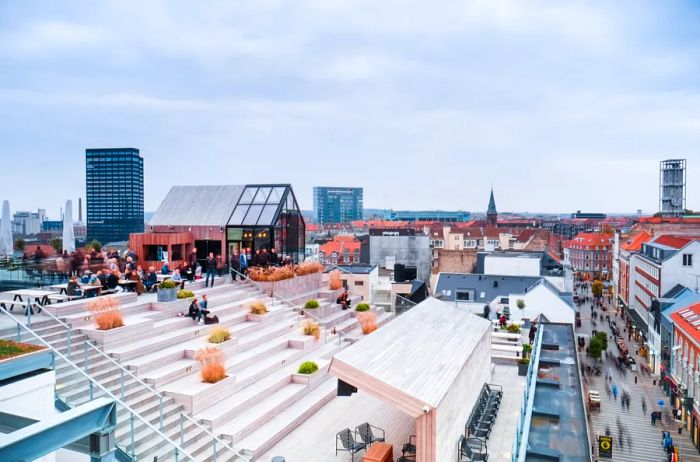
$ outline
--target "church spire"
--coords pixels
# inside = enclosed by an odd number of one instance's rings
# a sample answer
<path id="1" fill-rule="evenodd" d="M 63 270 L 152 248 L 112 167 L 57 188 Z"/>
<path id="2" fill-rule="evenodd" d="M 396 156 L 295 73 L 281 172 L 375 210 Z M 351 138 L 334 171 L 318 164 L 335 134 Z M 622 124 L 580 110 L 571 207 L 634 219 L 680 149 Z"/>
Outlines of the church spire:
<path id="1" fill-rule="evenodd" d="M 497 213 L 494 196 L 493 192 L 493 188 L 491 188 L 490 197 L 487 212 L 487 224 L 491 226 L 497 226 Z"/>

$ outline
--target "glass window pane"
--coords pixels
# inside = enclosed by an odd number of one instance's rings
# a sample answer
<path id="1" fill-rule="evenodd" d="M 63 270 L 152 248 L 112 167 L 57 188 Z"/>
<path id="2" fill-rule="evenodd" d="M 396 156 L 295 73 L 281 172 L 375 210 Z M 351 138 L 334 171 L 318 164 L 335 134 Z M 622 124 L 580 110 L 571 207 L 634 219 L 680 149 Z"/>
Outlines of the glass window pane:
<path id="1" fill-rule="evenodd" d="M 243 222 L 244 225 L 256 225 L 261 212 L 264 206 L 260 205 L 251 205 L 249 210 Z"/>
<path id="2" fill-rule="evenodd" d="M 228 224 L 231 225 L 241 225 L 248 209 L 249 205 L 238 205 L 234 211 L 230 220 Z"/>
<path id="3" fill-rule="evenodd" d="M 253 203 L 258 204 L 263 204 L 265 203 L 270 192 L 270 188 L 260 188 L 253 202 Z"/>
<path id="4" fill-rule="evenodd" d="M 247 187 L 244 191 L 239 202 L 241 204 L 248 204 L 252 203 L 256 193 L 257 189 L 256 187 Z"/>
<path id="5" fill-rule="evenodd" d="M 268 199 L 268 203 L 279 203 L 281 200 L 283 196 L 285 189 L 284 187 L 277 187 L 273 188 L 270 195 Z"/>
<path id="6" fill-rule="evenodd" d="M 258 221 L 258 225 L 263 226 L 267 226 L 271 225 L 276 213 L 278 205 L 276 204 L 273 205 L 269 204 L 264 207 L 263 212 L 262 212 Z"/>

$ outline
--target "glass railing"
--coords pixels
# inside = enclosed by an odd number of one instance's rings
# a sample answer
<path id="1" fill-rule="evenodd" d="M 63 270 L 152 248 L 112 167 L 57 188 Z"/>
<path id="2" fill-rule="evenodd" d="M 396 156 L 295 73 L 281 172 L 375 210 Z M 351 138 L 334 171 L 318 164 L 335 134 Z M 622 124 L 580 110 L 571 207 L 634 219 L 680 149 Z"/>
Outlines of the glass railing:
<path id="1" fill-rule="evenodd" d="M 532 346 L 532 351 L 527 371 L 526 380 L 519 417 L 516 428 L 516 433 L 512 453 L 511 462 L 524 462 L 526 458 L 528 446 L 529 430 L 534 405 L 535 391 L 538 372 L 538 366 L 542 339 L 544 328 L 540 325 L 537 330 Z"/>
<path id="2" fill-rule="evenodd" d="M 55 360 L 54 366 L 58 377 L 60 369 L 68 372 L 69 381 L 56 380 L 56 398 L 71 408 L 99 397 L 107 397 L 116 403 L 119 418 L 115 432 L 116 448 L 133 460 L 144 459 L 196 461 L 201 460 L 179 445 L 164 432 L 142 415 L 133 407 L 112 392 L 70 360 L 56 348 L 44 340 L 29 327 L 6 310 L 0 306 L 0 314 L 4 314 L 13 323 L 17 325 L 17 331 L 22 333 L 15 338 L 10 335 L 10 339 L 43 346 L 53 351 Z"/>
<path id="3" fill-rule="evenodd" d="M 125 391 L 129 380 L 130 396 L 134 395 L 134 388 L 138 389 L 138 400 L 148 395 L 158 401 L 158 427 L 160 431 L 164 431 L 164 403 L 172 399 L 165 396 L 146 383 L 133 373 L 85 338 L 80 345 L 74 345 L 82 348 L 82 355 L 78 354 L 73 361 L 82 359 L 82 371 L 88 375 L 93 371 L 95 364 L 99 364 L 100 369 L 104 371 L 104 364 L 98 363 L 107 361 L 111 369 L 119 372 L 119 384 L 113 391 L 121 400 L 125 400 Z M 185 413 L 180 410 L 180 417 L 182 421 L 186 420 L 196 427 L 199 432 L 207 435 L 211 440 L 214 461 L 219 457 L 223 460 L 232 460 L 236 456 L 242 461 L 248 460 L 237 450 L 213 434 L 204 426 Z M 65 329 L 67 344 L 66 355 L 68 360 L 71 360 L 72 334 L 71 326 L 65 323 L 47 310 L 43 310 L 43 314 L 49 317 L 59 326 Z M 184 434 L 181 429 L 179 437 L 182 447 L 186 447 Z M 27 325 L 31 329 L 31 310 L 28 311 Z M 93 353 L 97 355 L 97 359 L 92 359 Z M 20 337 L 18 332 L 18 342 Z"/>

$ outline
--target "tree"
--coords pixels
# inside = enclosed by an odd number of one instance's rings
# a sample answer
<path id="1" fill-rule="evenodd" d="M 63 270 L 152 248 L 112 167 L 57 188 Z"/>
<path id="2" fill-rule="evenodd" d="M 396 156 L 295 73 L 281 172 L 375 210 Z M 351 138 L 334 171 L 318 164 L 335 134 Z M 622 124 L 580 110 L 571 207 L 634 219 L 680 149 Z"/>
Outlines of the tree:
<path id="1" fill-rule="evenodd" d="M 24 251 L 26 242 L 23 238 L 19 237 L 16 240 L 15 238 L 14 245 L 15 249 L 19 251 Z"/>
<path id="2" fill-rule="evenodd" d="M 63 242 L 61 238 L 54 238 L 50 240 L 50 245 L 55 249 L 57 253 L 61 253 L 63 249 Z"/>
<path id="3" fill-rule="evenodd" d="M 597 332 L 594 338 L 598 339 L 599 340 L 601 345 L 602 351 L 606 351 L 608 347 L 608 341 L 607 334 L 604 332 Z"/>
<path id="4" fill-rule="evenodd" d="M 100 252 L 102 248 L 102 246 L 100 242 L 95 239 L 94 239 L 87 245 L 90 247 L 96 251 L 96 252 Z"/>
<path id="5" fill-rule="evenodd" d="M 596 359 L 600 359 L 603 351 L 603 345 L 601 340 L 599 336 L 594 336 L 590 341 L 587 349 L 587 353 L 591 358 Z"/>
<path id="6" fill-rule="evenodd" d="M 602 297 L 603 293 L 603 285 L 602 281 L 596 279 L 593 283 L 591 287 L 591 290 L 594 297 L 598 298 Z"/>
<path id="7" fill-rule="evenodd" d="M 517 299 L 516 304 L 517 307 L 522 310 L 526 307 L 526 304 L 524 300 L 522 299 Z"/>

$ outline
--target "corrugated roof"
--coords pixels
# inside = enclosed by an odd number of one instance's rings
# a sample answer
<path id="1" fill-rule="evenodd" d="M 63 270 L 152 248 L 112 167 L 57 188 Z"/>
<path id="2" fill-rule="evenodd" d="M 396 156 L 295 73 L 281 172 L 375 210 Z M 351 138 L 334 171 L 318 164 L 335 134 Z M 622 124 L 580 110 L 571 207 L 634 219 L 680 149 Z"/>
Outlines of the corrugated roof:
<path id="1" fill-rule="evenodd" d="M 220 185 L 218 186 L 176 186 L 172 187 L 149 222 L 150 226 L 184 226 L 188 225 L 207 226 L 226 226 L 246 185 Z"/>

